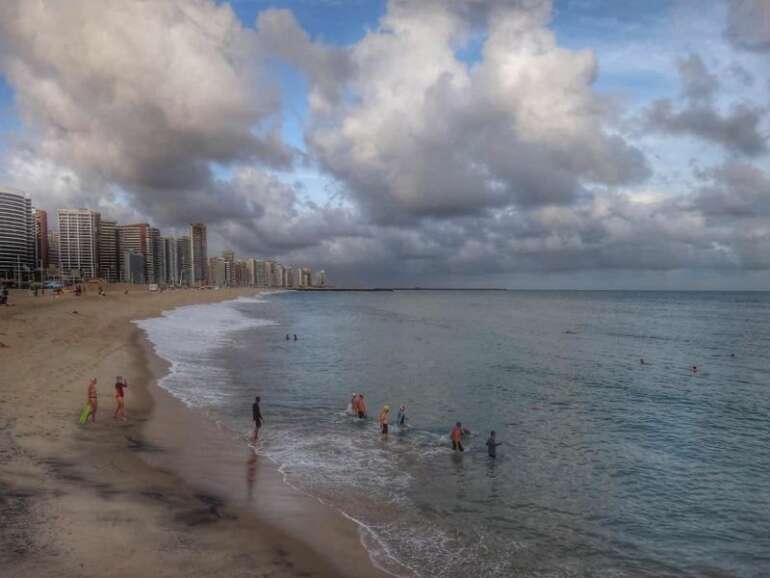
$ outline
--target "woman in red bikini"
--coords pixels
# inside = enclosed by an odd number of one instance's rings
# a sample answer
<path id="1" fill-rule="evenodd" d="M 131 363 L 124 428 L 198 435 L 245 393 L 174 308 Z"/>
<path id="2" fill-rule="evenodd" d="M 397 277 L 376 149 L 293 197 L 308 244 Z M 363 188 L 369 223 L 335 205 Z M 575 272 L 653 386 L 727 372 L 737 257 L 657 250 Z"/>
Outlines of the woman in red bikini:
<path id="1" fill-rule="evenodd" d="M 125 395 L 124 389 L 128 387 L 126 379 L 120 376 L 116 377 L 115 390 L 116 408 L 113 416 L 116 420 L 120 416 L 124 420 L 126 420 L 125 407 L 124 399 Z"/>

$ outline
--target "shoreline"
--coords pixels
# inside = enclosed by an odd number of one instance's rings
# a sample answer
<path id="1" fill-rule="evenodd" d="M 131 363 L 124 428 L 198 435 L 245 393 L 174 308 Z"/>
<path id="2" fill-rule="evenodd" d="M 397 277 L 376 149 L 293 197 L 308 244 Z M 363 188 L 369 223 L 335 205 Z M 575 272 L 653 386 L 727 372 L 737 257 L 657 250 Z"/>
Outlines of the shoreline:
<path id="1" fill-rule="evenodd" d="M 0 511 L 4 527 L 0 539 L 0 564 L 14 576 L 115 576 L 156 575 L 160 567 L 164 576 L 230 575 L 311 576 L 385 576 L 371 562 L 360 538 L 358 527 L 331 508 L 299 495 L 285 485 L 275 465 L 255 463 L 255 485 L 259 490 L 258 503 L 251 508 L 227 489 L 227 483 L 242 475 L 243 454 L 231 464 L 221 457 L 235 458 L 235 443 L 216 426 L 157 385 L 170 366 L 155 353 L 143 330 L 130 322 L 184 306 L 218 302 L 256 294 L 255 289 L 209 291 L 181 290 L 155 294 L 113 287 L 106 299 L 92 295 L 31 298 L 14 291 L 10 301 L 19 305 L 0 309 L 0 361 L 6 368 L 0 381 Z M 99 378 L 99 405 L 96 424 L 77 425 L 77 415 L 85 400 L 85 386 L 91 374 Z M 112 421 L 111 383 L 116 374 L 128 375 L 127 422 Z M 231 445 L 208 464 L 202 440 L 215 431 L 208 442 Z M 211 472 L 225 474 L 214 480 Z"/>

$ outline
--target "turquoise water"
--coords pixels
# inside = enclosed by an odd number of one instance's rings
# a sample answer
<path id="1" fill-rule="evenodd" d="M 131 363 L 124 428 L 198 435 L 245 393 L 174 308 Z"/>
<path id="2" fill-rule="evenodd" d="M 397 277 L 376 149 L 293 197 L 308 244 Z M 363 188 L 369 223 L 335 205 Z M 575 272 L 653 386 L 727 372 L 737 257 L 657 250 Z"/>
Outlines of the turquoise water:
<path id="1" fill-rule="evenodd" d="M 770 293 L 567 292 L 402 292 L 388 293 L 284 293 L 215 307 L 227 320 L 223 327 L 199 331 L 219 331 L 204 354 L 188 355 L 176 352 L 180 362 L 166 387 L 193 405 L 204 406 L 236 431 L 248 432 L 252 395 L 261 394 L 266 422 L 260 451 L 278 463 L 289 482 L 339 508 L 358 521 L 375 562 L 397 574 L 419 576 L 637 577 L 642 576 L 768 576 L 770 567 Z M 373 417 L 385 402 L 395 411 L 402 402 L 408 407 L 409 429 L 381 438 L 374 419 L 362 423 L 343 413 L 352 392 L 364 392 Z M 457 419 L 472 431 L 464 455 L 451 452 L 447 433 Z M 491 428 L 504 443 L 494 461 L 486 455 L 484 443 Z M 286 332 L 298 334 L 298 342 L 284 340 Z"/>

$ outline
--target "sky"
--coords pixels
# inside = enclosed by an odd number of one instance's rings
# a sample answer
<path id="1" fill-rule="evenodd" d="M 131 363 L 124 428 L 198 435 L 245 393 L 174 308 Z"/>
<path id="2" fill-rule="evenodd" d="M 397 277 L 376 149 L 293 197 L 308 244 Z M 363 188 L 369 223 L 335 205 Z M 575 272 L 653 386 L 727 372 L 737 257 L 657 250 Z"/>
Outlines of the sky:
<path id="1" fill-rule="evenodd" d="M 27 192 L 39 208 L 86 207 L 123 222 L 150 222 L 167 234 L 182 234 L 190 222 L 208 223 L 211 254 L 230 247 L 238 254 L 325 269 L 331 281 L 342 286 L 423 286 L 570 289 L 769 289 L 770 269 L 770 0 L 153 0 L 4 0 L 0 6 L 0 185 Z"/>

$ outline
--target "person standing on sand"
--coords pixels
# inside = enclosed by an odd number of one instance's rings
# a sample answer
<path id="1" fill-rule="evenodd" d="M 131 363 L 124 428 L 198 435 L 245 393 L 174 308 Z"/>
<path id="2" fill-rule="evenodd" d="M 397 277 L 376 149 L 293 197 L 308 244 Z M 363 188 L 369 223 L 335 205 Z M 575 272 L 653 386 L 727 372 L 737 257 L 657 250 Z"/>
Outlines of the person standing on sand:
<path id="1" fill-rule="evenodd" d="M 125 395 L 124 391 L 127 387 L 127 380 L 121 376 L 117 376 L 115 386 L 115 392 L 116 408 L 113 417 L 115 420 L 119 417 L 126 421 L 125 407 L 125 403 L 124 399 Z"/>
<path id="2" fill-rule="evenodd" d="M 389 405 L 384 405 L 382 410 L 379 416 L 379 421 L 381 429 L 381 433 L 384 435 L 388 435 L 389 419 L 389 412 L 390 410 Z"/>
<path id="3" fill-rule="evenodd" d="M 252 412 L 254 423 L 254 430 L 252 439 L 255 443 L 258 439 L 259 431 L 261 427 L 263 419 L 261 414 L 260 405 L 260 397 L 256 395 L 255 401 L 252 406 Z"/>
<path id="4" fill-rule="evenodd" d="M 95 417 L 97 409 L 97 388 L 96 390 L 97 378 L 92 378 L 89 383 L 87 391 L 87 402 L 90 407 L 90 415 L 92 423 L 95 423 Z"/>
<path id="5" fill-rule="evenodd" d="M 458 421 L 455 426 L 450 433 L 450 438 L 452 442 L 452 450 L 457 451 L 464 452 L 464 448 L 461 443 L 462 437 L 468 430 L 462 427 L 462 423 Z"/>

